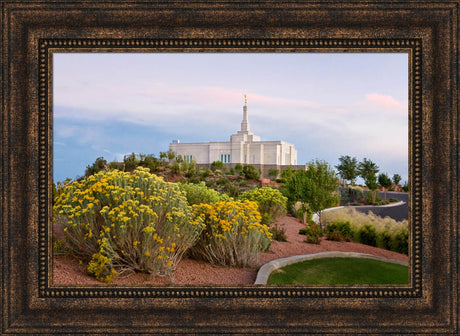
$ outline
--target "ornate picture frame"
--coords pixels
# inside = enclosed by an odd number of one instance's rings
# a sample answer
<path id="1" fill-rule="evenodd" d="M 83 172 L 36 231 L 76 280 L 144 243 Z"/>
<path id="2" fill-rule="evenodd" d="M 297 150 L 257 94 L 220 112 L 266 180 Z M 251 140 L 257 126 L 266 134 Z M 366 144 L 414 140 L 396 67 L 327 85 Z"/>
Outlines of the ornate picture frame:
<path id="1" fill-rule="evenodd" d="M 2 114 L 1 170 L 2 244 L 2 312 L 1 329 L 4 334 L 65 333 L 116 334 L 139 333 L 149 334 L 196 333 L 288 334 L 407 333 L 454 334 L 458 333 L 458 62 L 458 1 L 414 2 L 357 1 L 348 3 L 337 1 L 266 1 L 259 3 L 248 1 L 193 1 L 189 2 L 129 1 L 68 2 L 64 1 L 2 1 Z M 96 52 L 404 52 L 409 54 L 409 240 L 409 284 L 402 286 L 261 286 L 57 286 L 52 284 L 51 201 L 53 144 L 52 137 L 52 56 L 54 52 L 84 52 Z"/>

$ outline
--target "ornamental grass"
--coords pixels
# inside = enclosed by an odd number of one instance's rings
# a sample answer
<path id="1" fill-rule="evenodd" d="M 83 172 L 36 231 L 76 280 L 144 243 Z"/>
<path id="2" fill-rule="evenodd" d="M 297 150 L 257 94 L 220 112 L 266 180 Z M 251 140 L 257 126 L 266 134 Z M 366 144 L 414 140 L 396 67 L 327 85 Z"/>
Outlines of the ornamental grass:
<path id="1" fill-rule="evenodd" d="M 149 169 L 140 167 L 132 173 L 123 172 L 116 170 L 101 172 L 70 184 L 64 187 L 57 198 L 54 207 L 56 223 L 62 223 L 65 237 L 64 245 L 67 251 L 77 256 L 87 264 L 87 272 L 103 282 L 111 282 L 113 277 L 124 273 L 141 272 L 170 276 L 171 280 L 176 266 L 184 254 L 197 240 L 204 227 L 202 217 L 194 215 L 192 209 L 188 204 L 185 196 L 176 184 L 166 182 L 161 178 L 149 173 Z"/>
<path id="2" fill-rule="evenodd" d="M 408 239 L 409 233 L 407 220 L 397 221 L 389 217 L 382 218 L 371 212 L 367 214 L 356 211 L 354 208 L 343 208 L 333 211 L 323 212 L 321 219 L 322 223 L 326 225 L 326 232 L 329 228 L 330 233 L 335 233 L 344 239 L 349 238 L 356 242 L 390 250 L 401 253 L 408 254 Z M 348 224 L 348 227 L 351 231 L 346 238 L 341 230 L 334 230 L 335 227 L 343 227 L 344 224 Z M 334 239 L 338 241 L 343 239 Z"/>
<path id="3" fill-rule="evenodd" d="M 196 245 L 190 249 L 190 255 L 194 258 L 207 261 L 213 264 L 220 265 L 243 267 L 252 266 L 257 262 L 260 252 L 268 249 L 270 245 L 272 236 L 267 225 L 260 224 L 261 216 L 257 209 L 257 203 L 246 200 L 244 201 L 227 201 L 217 202 L 211 205 L 207 204 L 193 205 L 195 217 L 202 217 L 204 220 L 205 227 Z"/>

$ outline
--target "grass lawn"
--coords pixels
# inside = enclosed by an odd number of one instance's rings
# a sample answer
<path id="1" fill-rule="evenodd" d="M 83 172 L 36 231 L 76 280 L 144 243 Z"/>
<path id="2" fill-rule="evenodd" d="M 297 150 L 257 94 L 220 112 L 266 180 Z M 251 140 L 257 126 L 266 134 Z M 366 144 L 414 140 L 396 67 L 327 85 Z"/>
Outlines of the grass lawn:
<path id="1" fill-rule="evenodd" d="M 268 284 L 408 284 L 408 267 L 403 265 L 384 262 L 372 259 L 356 258 L 322 258 L 318 259 L 309 260 L 293 264 L 287 266 L 273 271 L 269 277 Z"/>

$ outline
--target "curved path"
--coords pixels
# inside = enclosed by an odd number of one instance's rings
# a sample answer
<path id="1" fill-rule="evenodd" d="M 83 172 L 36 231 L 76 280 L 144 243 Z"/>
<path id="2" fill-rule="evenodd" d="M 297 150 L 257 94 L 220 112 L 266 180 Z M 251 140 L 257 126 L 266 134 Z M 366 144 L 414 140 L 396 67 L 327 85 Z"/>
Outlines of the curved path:
<path id="1" fill-rule="evenodd" d="M 376 215 L 383 217 L 387 216 L 396 220 L 397 221 L 407 220 L 409 211 L 408 206 L 408 193 L 396 192 L 387 192 L 386 195 L 387 199 L 391 198 L 395 198 L 399 200 L 405 202 L 400 205 L 395 205 L 391 206 L 391 204 L 387 206 L 354 206 L 353 208 L 360 212 L 368 214 L 369 212 L 373 212 Z M 384 197 L 384 193 L 379 191 L 379 196 L 383 199 Z"/>

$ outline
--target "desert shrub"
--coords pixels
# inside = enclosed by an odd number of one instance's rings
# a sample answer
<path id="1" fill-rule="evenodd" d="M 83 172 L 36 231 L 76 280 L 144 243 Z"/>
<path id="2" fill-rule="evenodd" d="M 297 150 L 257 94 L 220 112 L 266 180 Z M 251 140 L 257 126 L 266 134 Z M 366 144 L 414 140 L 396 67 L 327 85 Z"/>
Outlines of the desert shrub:
<path id="1" fill-rule="evenodd" d="M 241 175 L 243 170 L 243 166 L 239 163 L 237 163 L 234 168 L 235 168 L 235 172 L 239 175 Z"/>
<path id="2" fill-rule="evenodd" d="M 353 203 L 358 202 L 364 198 L 363 188 L 356 186 L 350 185 L 345 188 L 341 188 L 340 190 L 341 194 L 341 203 L 344 204 Z"/>
<path id="3" fill-rule="evenodd" d="M 208 177 L 212 174 L 212 171 L 205 169 L 207 168 L 202 167 L 200 168 L 199 169 L 197 173 L 200 177 L 203 180 Z"/>
<path id="4" fill-rule="evenodd" d="M 131 154 L 124 157 L 124 163 L 125 171 L 133 171 L 139 165 L 140 161 L 136 156 L 135 153 L 131 153 Z"/>
<path id="5" fill-rule="evenodd" d="M 401 253 L 408 254 L 408 238 L 409 234 L 407 228 L 406 230 L 402 230 L 395 235 L 392 239 L 390 243 L 390 246 L 391 250 Z"/>
<path id="6" fill-rule="evenodd" d="M 376 231 L 374 227 L 370 225 L 363 225 L 357 233 L 357 240 L 359 243 L 368 245 L 372 246 L 376 246 L 377 240 L 377 235 Z"/>
<path id="7" fill-rule="evenodd" d="M 312 219 L 313 215 L 313 211 L 309 208 L 307 204 L 303 202 L 298 201 L 295 203 L 290 207 L 291 209 L 290 214 L 303 221 L 305 225 L 306 224 L 309 223 L 313 223 Z"/>
<path id="8" fill-rule="evenodd" d="M 287 240 L 286 231 L 284 227 L 280 227 L 279 225 L 274 225 L 269 228 L 269 232 L 272 234 L 272 239 L 278 241 L 283 242 L 287 242 Z"/>
<path id="9" fill-rule="evenodd" d="M 269 224 L 277 220 L 286 214 L 286 209 L 287 199 L 279 190 L 269 187 L 261 187 L 246 191 L 240 197 L 241 200 L 248 200 L 256 202 L 258 206 L 258 210 L 262 216 L 262 223 Z"/>
<path id="10" fill-rule="evenodd" d="M 215 161 L 213 162 L 212 162 L 210 167 L 213 172 L 216 172 L 218 170 L 223 171 L 225 170 L 225 166 L 223 162 L 219 161 Z"/>
<path id="11" fill-rule="evenodd" d="M 391 250 L 391 243 L 392 237 L 389 231 L 388 230 L 384 230 L 384 231 L 378 233 L 377 236 L 376 246 L 380 248 Z"/>
<path id="12" fill-rule="evenodd" d="M 306 236 L 305 242 L 313 244 L 319 244 L 321 239 L 322 238 L 324 234 L 319 225 L 315 223 L 310 223 L 305 227 L 299 230 L 299 234 L 302 234 Z"/>
<path id="13" fill-rule="evenodd" d="M 245 178 L 248 179 L 253 179 L 258 180 L 260 177 L 260 173 L 254 166 L 250 165 L 245 165 L 242 170 L 242 172 Z"/>
<path id="14" fill-rule="evenodd" d="M 352 208 L 344 208 L 332 211 L 324 212 L 321 219 L 326 226 L 330 223 L 341 221 L 346 221 L 350 222 L 350 227 L 353 234 L 352 239 L 356 242 L 362 242 L 359 232 L 362 231 L 361 236 L 362 239 L 369 242 L 375 246 L 387 249 L 401 253 L 408 253 L 408 220 L 397 221 L 389 217 L 382 218 L 372 213 L 366 214 L 359 212 Z M 375 230 L 375 238 L 371 230 L 366 229 L 360 230 L 367 225 L 373 227 Z"/>
<path id="15" fill-rule="evenodd" d="M 152 154 L 148 155 L 147 155 L 140 161 L 140 165 L 150 169 L 150 172 L 154 172 L 158 171 L 161 166 L 161 161 Z"/>
<path id="16" fill-rule="evenodd" d="M 64 192 L 59 196 L 54 207 L 55 215 L 65 218 L 63 226 L 66 248 L 87 263 L 87 271 L 101 281 L 110 282 L 115 275 L 130 271 L 135 271 L 156 274 L 168 274 L 171 278 L 177 264 L 186 250 L 195 243 L 203 228 L 202 219 L 193 215 L 192 209 L 177 184 L 166 182 L 161 178 L 149 173 L 149 169 L 140 167 L 131 174 L 116 170 L 98 173 L 82 180 L 73 182 L 64 188 Z"/>
<path id="17" fill-rule="evenodd" d="M 328 240 L 339 241 L 347 241 L 352 239 L 353 233 L 351 229 L 351 226 L 349 221 L 333 221 L 335 222 L 331 222 L 326 225 L 326 236 Z"/>
<path id="18" fill-rule="evenodd" d="M 176 160 L 175 162 L 174 162 L 170 165 L 171 173 L 173 176 L 177 176 L 180 175 L 181 170 L 180 165 Z"/>
<path id="19" fill-rule="evenodd" d="M 204 203 L 210 204 L 215 202 L 227 200 L 229 199 L 228 195 L 219 193 L 215 190 L 206 187 L 205 182 L 200 182 L 199 184 L 185 183 L 179 185 L 180 189 L 185 192 L 186 197 L 189 205 L 199 204 Z"/>
<path id="20" fill-rule="evenodd" d="M 195 217 L 204 218 L 205 227 L 196 245 L 190 249 L 190 256 L 197 259 L 205 260 L 213 264 L 244 267 L 247 266 L 253 266 L 257 261 L 260 252 L 266 250 L 270 245 L 272 236 L 267 225 L 260 224 L 261 217 L 257 209 L 257 203 L 247 200 L 243 201 L 234 201 L 218 202 L 211 205 L 207 204 L 193 205 Z"/>
<path id="21" fill-rule="evenodd" d="M 89 176 L 94 174 L 104 169 L 107 165 L 107 161 L 102 157 L 98 157 L 95 161 L 91 166 L 89 164 L 86 168 L 85 172 L 85 176 Z"/>
<path id="22" fill-rule="evenodd" d="M 268 174 L 271 179 L 271 180 L 275 180 L 278 176 L 279 174 L 279 170 L 275 168 L 271 168 L 270 170 L 269 168 Z"/>

